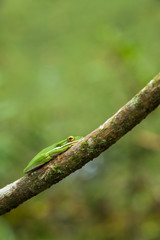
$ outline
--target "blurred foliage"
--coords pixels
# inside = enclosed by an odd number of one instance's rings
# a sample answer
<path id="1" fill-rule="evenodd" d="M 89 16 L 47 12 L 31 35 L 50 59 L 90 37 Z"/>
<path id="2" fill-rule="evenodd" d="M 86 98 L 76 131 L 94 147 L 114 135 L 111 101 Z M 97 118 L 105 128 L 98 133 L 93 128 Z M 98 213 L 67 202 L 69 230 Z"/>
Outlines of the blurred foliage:
<path id="1" fill-rule="evenodd" d="M 159 72 L 160 60 L 160 50 L 159 46 L 160 34 L 159 28 L 160 20 L 160 1 L 154 0 L 126 1 L 128 0 L 116 1 L 95 0 L 91 1 L 55 0 L 15 1 L 0 1 L 0 113 L 0 183 L 1 187 L 15 180 L 23 175 L 23 169 L 34 155 L 43 148 L 70 135 L 86 135 L 101 124 L 147 84 L 150 79 Z M 47 240 L 51 239 L 62 240 L 78 240 L 82 239 L 103 240 L 129 240 L 160 240 L 160 163 L 159 159 L 160 145 L 160 120 L 159 111 L 157 110 L 132 131 L 98 158 L 50 189 L 37 196 L 11 212 L 3 216 L 0 221 L 0 239 L 24 239 Z"/>

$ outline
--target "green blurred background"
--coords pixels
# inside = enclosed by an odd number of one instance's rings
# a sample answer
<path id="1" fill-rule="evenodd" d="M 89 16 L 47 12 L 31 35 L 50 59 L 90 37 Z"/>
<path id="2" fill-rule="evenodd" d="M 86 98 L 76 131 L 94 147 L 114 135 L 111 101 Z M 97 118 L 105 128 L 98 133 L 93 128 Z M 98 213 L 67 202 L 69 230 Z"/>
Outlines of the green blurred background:
<path id="1" fill-rule="evenodd" d="M 86 135 L 105 121 L 151 80 L 159 72 L 160 60 L 160 0 L 121 1 L 91 0 L 86 1 L 62 0 L 33 0 L 0 1 L 0 165 L 0 188 L 24 175 L 23 169 L 34 155 L 41 149 L 70 135 Z M 23 239 L 48 240 L 52 239 L 61 240 L 89 240 L 160 240 L 160 115 L 158 109 L 138 126 L 103 154 L 93 161 L 55 186 L 33 198 L 9 213 L 0 218 L 0 239 L 15 240 Z"/>

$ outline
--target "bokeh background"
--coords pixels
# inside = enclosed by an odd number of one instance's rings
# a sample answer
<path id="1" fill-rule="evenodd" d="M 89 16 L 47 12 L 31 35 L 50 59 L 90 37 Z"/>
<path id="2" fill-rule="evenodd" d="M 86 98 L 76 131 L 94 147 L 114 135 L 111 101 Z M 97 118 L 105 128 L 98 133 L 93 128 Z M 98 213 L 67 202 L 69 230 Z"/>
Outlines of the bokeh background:
<path id="1" fill-rule="evenodd" d="M 160 0 L 119 1 L 115 0 L 110 1 L 102 0 L 87 1 L 63 0 L 24 0 L 0 1 L 0 167 L 0 188 L 23 176 L 23 169 L 36 153 L 45 147 L 70 135 L 86 135 L 105 121 L 129 100 L 155 76 L 160 70 Z M 93 161 L 61 182 L 23 204 L 16 209 L 0 218 L 0 239 L 15 240 L 23 239 L 48 240 L 52 239 L 61 240 L 89 240 L 160 240 L 160 113 L 158 109 L 152 113 L 139 125 L 108 150 Z"/>

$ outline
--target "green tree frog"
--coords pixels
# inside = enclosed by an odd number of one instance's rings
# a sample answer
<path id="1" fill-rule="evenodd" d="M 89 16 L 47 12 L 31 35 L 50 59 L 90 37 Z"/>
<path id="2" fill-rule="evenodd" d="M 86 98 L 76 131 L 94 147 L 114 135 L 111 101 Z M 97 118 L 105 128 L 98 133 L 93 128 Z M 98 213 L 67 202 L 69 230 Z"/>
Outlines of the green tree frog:
<path id="1" fill-rule="evenodd" d="M 48 147 L 42 150 L 32 159 L 24 170 L 24 173 L 28 173 L 38 168 L 46 163 L 55 157 L 68 149 L 75 143 L 82 139 L 84 137 L 79 136 L 73 137 L 75 136 L 69 136 L 69 137 L 63 140 Z"/>

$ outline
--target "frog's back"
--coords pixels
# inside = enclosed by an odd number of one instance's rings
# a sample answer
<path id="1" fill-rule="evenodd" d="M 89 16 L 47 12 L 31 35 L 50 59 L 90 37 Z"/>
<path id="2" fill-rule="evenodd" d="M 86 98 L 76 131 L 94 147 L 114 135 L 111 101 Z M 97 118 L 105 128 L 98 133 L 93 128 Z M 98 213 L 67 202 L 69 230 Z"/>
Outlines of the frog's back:
<path id="1" fill-rule="evenodd" d="M 57 144 L 54 144 L 50 146 L 45 148 L 38 153 L 35 157 L 38 155 L 49 152 L 50 151 L 55 148 Z"/>

